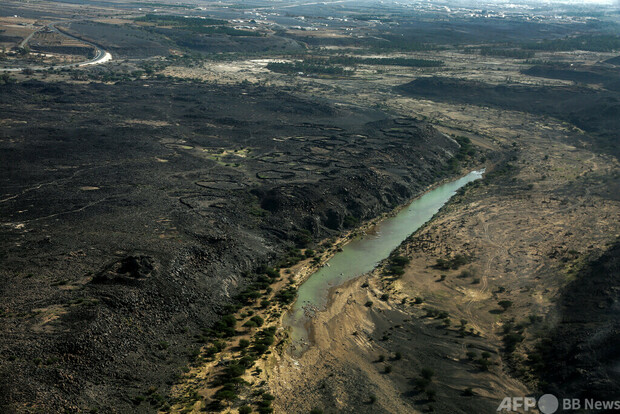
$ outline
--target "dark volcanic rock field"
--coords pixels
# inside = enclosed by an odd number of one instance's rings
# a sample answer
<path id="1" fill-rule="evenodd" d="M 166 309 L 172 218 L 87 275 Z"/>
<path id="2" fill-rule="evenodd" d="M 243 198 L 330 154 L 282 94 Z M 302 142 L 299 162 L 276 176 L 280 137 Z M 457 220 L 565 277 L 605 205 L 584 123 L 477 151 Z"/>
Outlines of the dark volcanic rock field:
<path id="1" fill-rule="evenodd" d="M 115 84 L 46 84 L 34 82 L 1 86 L 0 97 L 0 332 L 0 412 L 23 411 L 27 404 L 44 412 L 99 407 L 102 412 L 148 412 L 148 404 L 134 405 L 131 399 L 153 386 L 165 394 L 198 345 L 192 337 L 216 320 L 231 296 L 251 280 L 241 275 L 261 264 L 272 263 L 307 230 L 315 240 L 339 233 L 345 224 L 371 218 L 413 197 L 437 178 L 437 174 L 459 145 L 426 125 L 407 119 L 393 119 L 385 114 L 297 96 L 260 87 L 221 87 L 187 83 L 173 85 L 152 81 Z"/>

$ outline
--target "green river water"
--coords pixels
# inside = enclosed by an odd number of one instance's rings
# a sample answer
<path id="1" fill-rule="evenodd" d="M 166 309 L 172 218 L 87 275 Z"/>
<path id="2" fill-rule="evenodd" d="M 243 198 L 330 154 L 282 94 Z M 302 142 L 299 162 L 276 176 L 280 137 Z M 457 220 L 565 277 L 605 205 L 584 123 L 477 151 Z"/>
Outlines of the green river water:
<path id="1" fill-rule="evenodd" d="M 284 326 L 290 329 L 291 338 L 294 346 L 299 345 L 304 346 L 308 344 L 308 334 L 306 325 L 312 313 L 324 309 L 327 304 L 329 290 L 333 287 L 341 285 L 348 281 L 371 271 L 409 236 L 416 231 L 434 216 L 447 201 L 463 186 L 482 177 L 484 170 L 474 171 L 459 179 L 439 186 L 416 199 L 394 216 L 382 221 L 365 235 L 351 241 L 343 247 L 342 251 L 337 253 L 328 261 L 326 265 L 312 275 L 299 287 L 297 299 L 292 308 L 284 319 Z"/>

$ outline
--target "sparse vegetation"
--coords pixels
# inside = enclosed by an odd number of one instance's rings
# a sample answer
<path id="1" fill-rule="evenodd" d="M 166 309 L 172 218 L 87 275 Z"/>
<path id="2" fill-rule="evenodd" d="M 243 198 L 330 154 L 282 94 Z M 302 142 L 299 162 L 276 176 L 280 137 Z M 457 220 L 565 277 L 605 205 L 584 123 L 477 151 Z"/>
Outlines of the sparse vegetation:
<path id="1" fill-rule="evenodd" d="M 468 264 L 472 259 L 462 254 L 458 254 L 453 257 L 436 259 L 437 261 L 434 267 L 438 269 L 445 270 L 451 270 L 449 269 L 455 270 L 459 268 L 464 265 Z"/>
<path id="2" fill-rule="evenodd" d="M 418 411 L 476 411 L 475 382 L 462 378 L 490 378 L 502 387 L 508 373 L 519 376 L 530 389 L 544 388 L 549 360 L 580 360 L 579 376 L 562 366 L 566 378 L 586 378 L 604 387 L 592 370 L 594 357 L 551 346 L 546 336 L 553 325 L 583 303 L 585 320 L 596 309 L 609 313 L 614 301 L 591 286 L 581 288 L 598 299 L 565 303 L 562 286 L 579 276 L 590 258 L 609 248 L 607 237 L 617 233 L 613 155 L 617 155 L 619 45 L 606 9 L 593 16 L 581 8 L 550 15 L 550 7 L 536 9 L 536 18 L 522 18 L 533 11 L 521 10 L 508 18 L 495 18 L 495 10 L 467 10 L 467 5 L 448 11 L 395 3 L 376 10 L 311 5 L 276 16 L 261 4 L 219 4 L 217 15 L 230 20 L 197 17 L 209 13 L 193 4 L 133 3 L 111 11 L 116 6 L 89 5 L 87 15 L 78 7 L 59 26 L 112 52 L 113 60 L 105 64 L 39 70 L 29 68 L 77 62 L 95 49 L 81 45 L 78 55 L 55 53 L 80 41 L 59 40 L 56 52 L 45 53 L 45 44 L 64 37 L 46 27 L 49 11 L 29 2 L 26 19 L 13 6 L 0 30 L 4 44 L 16 44 L 0 51 L 3 68 L 23 66 L 23 70 L 0 74 L 4 153 L 11 183 L 2 200 L 7 217 L 1 231 L 0 269 L 6 281 L 0 317 L 12 334 L 2 338 L 8 385 L 25 384 L 16 407 L 31 407 L 23 398 L 44 387 L 51 401 L 71 401 L 71 387 L 46 387 L 50 375 L 59 373 L 77 384 L 95 380 L 102 401 L 122 411 L 228 411 L 270 413 L 276 408 L 266 370 L 275 359 L 268 356 L 288 352 L 292 332 L 277 326 L 296 297 L 298 284 L 348 240 L 360 236 L 359 224 L 394 208 L 439 181 L 485 166 L 485 178 L 460 189 L 434 220 L 399 247 L 351 290 L 336 288 L 348 307 L 375 324 L 344 323 L 329 332 L 342 332 L 342 353 L 367 349 L 368 361 L 336 355 L 324 359 L 339 370 L 338 357 L 352 364 L 331 377 L 320 370 L 315 387 L 290 392 L 293 407 L 296 398 L 308 398 L 300 411 L 323 412 L 319 397 L 335 385 L 348 391 L 342 375 L 358 371 L 356 364 L 380 363 L 362 373 L 417 389 L 405 395 Z M 362 398 L 350 399 L 342 404 L 375 404 L 390 408 L 381 383 L 355 390 Z M 563 335 L 556 344 L 584 350 L 579 335 Z M 125 376 L 92 375 L 112 371 L 130 357 L 131 372 Z M 96 331 L 105 332 L 103 344 L 90 331 L 72 332 L 94 318 Z M 612 343 L 594 322 L 587 322 L 598 344 Z M 96 352 L 87 364 L 73 364 L 73 353 Z M 154 363 L 178 374 L 173 384 Z M 38 30 L 27 46 L 17 44 L 31 30 Z M 548 305 L 560 304 L 554 318 L 547 319 Z M 141 255 L 124 270 L 125 254 Z M 402 356 L 414 340 L 416 352 Z M 520 268 L 521 258 L 537 265 Z M 440 27 L 432 19 L 437 12 L 443 19 Z M 171 398 L 160 393 L 172 385 Z"/>
<path id="3" fill-rule="evenodd" d="M 353 72 L 338 66 L 323 64 L 319 64 L 300 62 L 291 63 L 287 62 L 270 62 L 267 66 L 268 69 L 274 72 L 289 74 L 302 74 L 325 75 L 349 75 Z"/>
<path id="4" fill-rule="evenodd" d="M 423 376 L 421 377 L 430 381 L 434 376 L 435 374 L 433 370 L 429 368 L 424 368 L 420 371 L 420 375 Z"/>
<path id="5" fill-rule="evenodd" d="M 474 396 L 475 394 L 473 390 L 474 389 L 467 387 L 461 394 L 461 395 L 467 397 Z"/>
<path id="6" fill-rule="evenodd" d="M 534 43 L 528 43 L 522 46 L 524 49 L 545 51 L 563 51 L 582 50 L 602 52 L 608 52 L 615 51 L 620 49 L 620 36 L 614 35 L 579 35 L 575 36 L 567 36 L 563 38 L 550 40 L 545 40 Z"/>
<path id="7" fill-rule="evenodd" d="M 402 276 L 405 272 L 404 268 L 411 260 L 407 257 L 399 255 L 391 255 L 388 262 L 389 263 L 386 269 L 387 274 L 396 276 L 397 277 Z"/>
<path id="8" fill-rule="evenodd" d="M 425 392 L 427 400 L 433 402 L 437 400 L 435 400 L 436 396 L 436 390 L 432 389 L 427 389 Z"/>
<path id="9" fill-rule="evenodd" d="M 513 304 L 513 302 L 509 300 L 502 300 L 498 302 L 498 305 L 504 310 L 502 311 L 507 311 Z"/>
<path id="10" fill-rule="evenodd" d="M 252 409 L 250 406 L 246 405 L 239 407 L 238 411 L 239 413 L 240 414 L 251 414 L 253 410 Z"/>

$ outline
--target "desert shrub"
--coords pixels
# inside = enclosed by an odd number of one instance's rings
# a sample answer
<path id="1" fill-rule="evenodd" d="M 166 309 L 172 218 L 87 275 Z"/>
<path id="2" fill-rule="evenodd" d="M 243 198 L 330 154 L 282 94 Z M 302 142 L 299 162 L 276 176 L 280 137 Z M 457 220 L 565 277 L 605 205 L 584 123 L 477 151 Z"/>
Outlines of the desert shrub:
<path id="1" fill-rule="evenodd" d="M 414 380 L 414 384 L 417 390 L 423 391 L 429 386 L 431 381 L 428 379 L 427 379 L 420 377 L 421 378 L 417 378 Z"/>
<path id="2" fill-rule="evenodd" d="M 246 405 L 239 407 L 238 411 L 239 413 L 240 414 L 251 414 L 253 410 L 252 409 L 250 406 Z"/>
<path id="3" fill-rule="evenodd" d="M 391 257 L 390 256 L 390 260 L 391 264 L 398 266 L 403 266 L 407 265 L 410 261 L 411 260 L 407 257 L 400 255 L 396 255 Z"/>
<path id="4" fill-rule="evenodd" d="M 432 369 L 428 368 L 423 368 L 420 373 L 423 379 L 432 380 L 433 375 L 434 377 L 434 372 Z"/>
<path id="5" fill-rule="evenodd" d="M 253 328 L 258 327 L 258 325 L 255 321 L 251 320 L 247 320 L 243 325 L 245 327 L 249 328 Z"/>
<path id="6" fill-rule="evenodd" d="M 241 304 L 245 304 L 252 303 L 257 299 L 261 297 L 262 295 L 260 291 L 256 289 L 250 288 L 248 288 L 241 292 L 236 298 Z"/>
<path id="7" fill-rule="evenodd" d="M 449 269 L 455 270 L 464 265 L 470 262 L 470 258 L 462 254 L 458 254 L 451 258 L 447 258 L 443 259 L 443 258 L 438 259 L 434 267 L 438 269 L 445 270 L 451 270 Z"/>
<path id="8" fill-rule="evenodd" d="M 213 398 L 217 400 L 221 400 L 230 401 L 230 402 L 235 401 L 238 397 L 236 392 L 232 390 L 224 389 L 220 390 L 219 390 L 214 394 Z"/>
<path id="9" fill-rule="evenodd" d="M 467 388 L 460 394 L 463 396 L 474 396 L 475 394 L 472 388 Z"/>
<path id="10" fill-rule="evenodd" d="M 466 269 L 462 271 L 456 276 L 459 278 L 467 278 L 475 276 L 475 272 L 473 270 L 469 269 Z"/>
<path id="11" fill-rule="evenodd" d="M 260 316 L 257 315 L 250 318 L 250 320 L 255 322 L 257 326 L 261 327 L 264 323 L 264 319 Z"/>
<path id="12" fill-rule="evenodd" d="M 530 314 L 528 317 L 529 322 L 532 324 L 542 322 L 543 318 L 543 317 L 534 314 Z"/>
<path id="13" fill-rule="evenodd" d="M 387 269 L 387 273 L 391 275 L 398 276 L 402 276 L 405 272 L 404 268 L 401 266 L 394 265 L 390 265 Z"/>
<path id="14" fill-rule="evenodd" d="M 503 300 L 498 302 L 498 305 L 503 308 L 503 311 L 505 311 L 512 306 L 513 302 L 509 300 Z"/>
<path id="15" fill-rule="evenodd" d="M 425 393 L 428 400 L 429 401 L 435 401 L 436 393 L 436 391 L 432 389 L 427 389 Z"/>
<path id="16" fill-rule="evenodd" d="M 507 333 L 503 338 L 504 345 L 505 347 L 505 351 L 509 353 L 513 352 L 516 348 L 516 346 L 524 340 L 524 336 L 519 333 Z"/>
<path id="17" fill-rule="evenodd" d="M 475 361 L 478 365 L 480 370 L 483 371 L 488 371 L 491 364 L 491 360 L 485 358 L 481 358 Z"/>
<path id="18" fill-rule="evenodd" d="M 275 296 L 275 299 L 282 304 L 288 304 L 293 302 L 296 296 L 297 291 L 293 286 L 280 290 Z"/>
<path id="19" fill-rule="evenodd" d="M 256 353 L 260 355 L 266 352 L 271 345 L 275 342 L 275 333 L 276 327 L 269 327 L 257 333 L 255 338 L 255 342 L 253 348 Z"/>
<path id="20" fill-rule="evenodd" d="M 246 369 L 250 368 L 254 365 L 255 361 L 255 356 L 249 355 L 245 355 L 238 360 L 238 364 Z"/>
<path id="21" fill-rule="evenodd" d="M 227 379 L 231 379 L 236 378 L 242 376 L 245 372 L 246 368 L 242 365 L 237 363 L 234 363 L 229 365 L 225 368 L 223 376 L 224 375 Z"/>

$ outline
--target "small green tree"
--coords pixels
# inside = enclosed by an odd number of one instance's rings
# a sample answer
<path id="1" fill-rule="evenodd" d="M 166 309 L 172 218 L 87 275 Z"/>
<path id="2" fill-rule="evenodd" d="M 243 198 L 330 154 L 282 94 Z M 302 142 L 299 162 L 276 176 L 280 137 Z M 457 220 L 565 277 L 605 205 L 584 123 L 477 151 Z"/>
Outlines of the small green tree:
<path id="1" fill-rule="evenodd" d="M 257 315 L 250 318 L 250 321 L 254 321 L 256 324 L 256 325 L 260 327 L 261 326 L 264 324 L 264 319 L 260 316 Z"/>
<path id="2" fill-rule="evenodd" d="M 509 300 L 503 300 L 498 302 L 498 305 L 503 308 L 503 311 L 505 311 L 513 305 L 513 302 Z"/>
<path id="3" fill-rule="evenodd" d="M 491 364 L 491 362 L 489 359 L 481 358 L 476 361 L 481 371 L 488 371 Z"/>
<path id="4" fill-rule="evenodd" d="M 243 326 L 249 328 L 253 328 L 258 327 L 257 323 L 256 322 L 252 320 L 247 320 L 249 321 L 245 322 Z"/>

